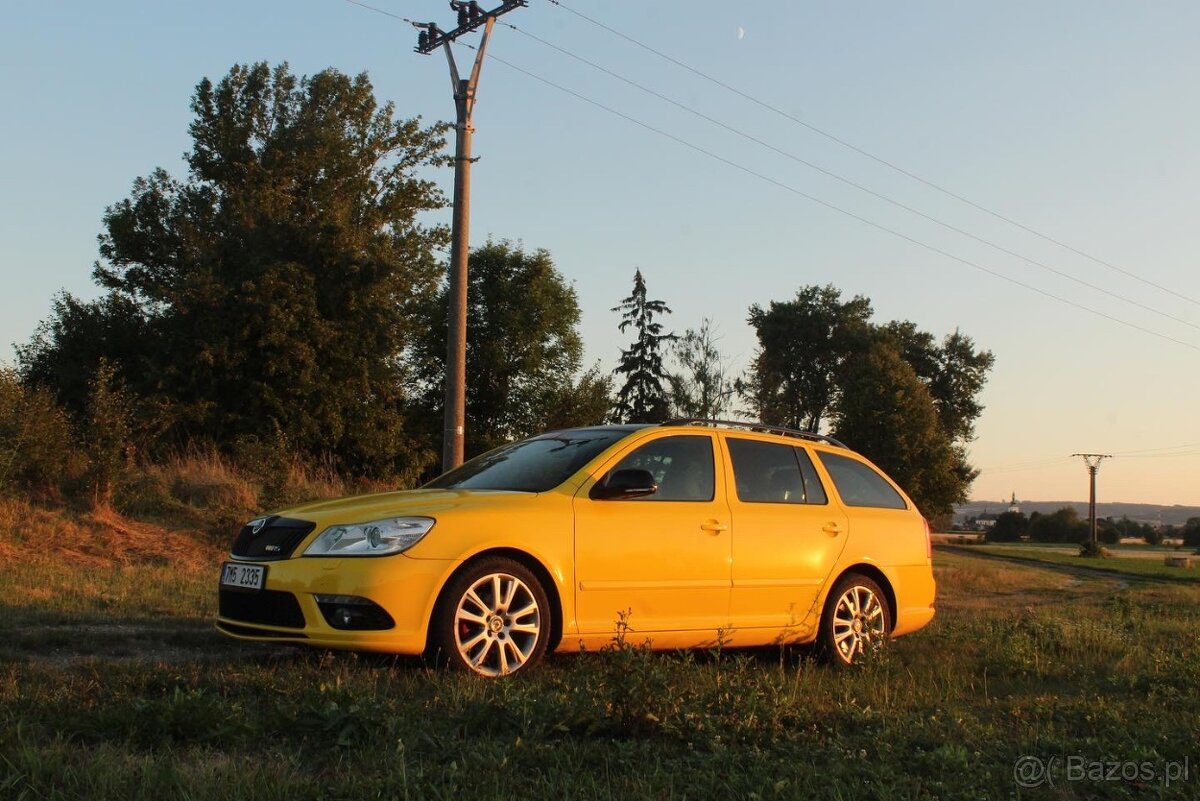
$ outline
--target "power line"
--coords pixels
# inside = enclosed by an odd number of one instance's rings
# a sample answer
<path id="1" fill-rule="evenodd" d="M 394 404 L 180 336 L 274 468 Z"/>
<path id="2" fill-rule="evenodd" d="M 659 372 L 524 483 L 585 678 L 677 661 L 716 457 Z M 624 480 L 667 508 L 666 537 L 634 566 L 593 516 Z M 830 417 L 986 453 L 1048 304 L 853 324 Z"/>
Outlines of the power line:
<path id="1" fill-rule="evenodd" d="M 412 25 L 417 25 L 422 24 L 401 15 L 355 0 L 346 0 L 346 2 L 351 4 L 395 19 L 400 20 Z"/>
<path id="2" fill-rule="evenodd" d="M 535 80 L 692 150 L 831 210 L 939 255 L 1012 284 L 1109 321 L 1199 352 L 1200 346 L 1144 327 L 1052 293 L 917 239 L 738 163 L 590 98 L 569 88 L 520 67 L 493 54 L 492 60 Z M 380 10 L 354 0 L 347 1 L 376 12 Z M 474 50 L 472 45 L 457 40 L 454 44 Z M 387 12 L 380 12 L 392 17 L 398 16 Z"/>
<path id="3" fill-rule="evenodd" d="M 1082 257 L 1163 292 L 1196 305 L 1200 305 L 1200 301 L 1145 278 L 1129 270 L 1093 255 L 1022 223 L 895 164 L 825 130 L 679 60 L 622 32 L 565 5 L 559 0 L 546 1 L 592 24 L 691 73 L 813 132 L 835 143 L 975 209 Z"/>
<path id="4" fill-rule="evenodd" d="M 747 132 L 740 130 L 677 100 L 509 23 L 501 23 L 515 31 L 556 51 L 718 127 L 862 192 L 958 234 L 1080 285 L 1170 320 L 1200 330 L 1200 324 L 1150 306 L 1072 275 L 1064 271 L 988 240 L 881 193 L 790 152 L 775 146 Z"/>
<path id="5" fill-rule="evenodd" d="M 1134 330 L 1198 351 L 1200 346 L 1141 326 L 1047 291 L 915 238 L 799 189 L 690 142 L 527 70 L 492 54 L 492 60 L 559 91 L 565 93 L 685 147 L 838 213 L 942 256 L 1017 286 Z M 456 43 L 470 48 L 470 44 Z"/>

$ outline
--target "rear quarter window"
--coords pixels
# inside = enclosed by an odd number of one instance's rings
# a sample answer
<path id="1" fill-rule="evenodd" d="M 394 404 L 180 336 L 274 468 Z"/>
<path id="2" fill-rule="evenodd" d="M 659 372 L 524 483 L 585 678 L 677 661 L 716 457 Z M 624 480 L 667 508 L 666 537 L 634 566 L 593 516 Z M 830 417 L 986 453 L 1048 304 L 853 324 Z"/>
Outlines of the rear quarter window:
<path id="1" fill-rule="evenodd" d="M 906 509 L 907 505 L 902 497 L 883 476 L 868 465 L 851 458 L 837 454 L 818 451 L 818 456 L 829 474 L 843 503 L 848 506 L 900 509 Z"/>

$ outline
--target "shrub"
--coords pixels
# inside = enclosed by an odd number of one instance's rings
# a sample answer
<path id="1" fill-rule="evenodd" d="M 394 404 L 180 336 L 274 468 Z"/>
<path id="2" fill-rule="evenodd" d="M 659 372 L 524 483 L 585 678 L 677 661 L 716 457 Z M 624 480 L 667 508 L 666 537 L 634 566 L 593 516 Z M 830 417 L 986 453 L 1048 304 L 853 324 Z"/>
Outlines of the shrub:
<path id="1" fill-rule="evenodd" d="M 9 368 L 0 368 L 0 491 L 19 489 L 57 492 L 64 481 L 78 472 L 81 459 L 74 445 L 70 421 L 48 390 L 23 384 L 15 371 Z"/>
<path id="2" fill-rule="evenodd" d="M 132 399 L 110 364 L 102 357 L 90 384 L 87 426 L 85 444 L 88 460 L 87 482 L 96 504 L 106 504 L 112 499 L 114 488 L 124 477 L 131 460 Z"/>

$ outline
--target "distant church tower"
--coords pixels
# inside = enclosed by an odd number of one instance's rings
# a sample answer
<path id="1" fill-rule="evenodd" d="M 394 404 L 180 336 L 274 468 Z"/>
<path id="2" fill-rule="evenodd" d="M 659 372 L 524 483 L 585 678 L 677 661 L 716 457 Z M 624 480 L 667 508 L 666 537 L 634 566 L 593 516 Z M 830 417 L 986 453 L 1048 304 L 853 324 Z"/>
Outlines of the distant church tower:
<path id="1" fill-rule="evenodd" d="M 1020 509 L 1014 491 L 1011 498 L 1010 504 L 1007 511 L 1010 512 L 1019 513 Z"/>

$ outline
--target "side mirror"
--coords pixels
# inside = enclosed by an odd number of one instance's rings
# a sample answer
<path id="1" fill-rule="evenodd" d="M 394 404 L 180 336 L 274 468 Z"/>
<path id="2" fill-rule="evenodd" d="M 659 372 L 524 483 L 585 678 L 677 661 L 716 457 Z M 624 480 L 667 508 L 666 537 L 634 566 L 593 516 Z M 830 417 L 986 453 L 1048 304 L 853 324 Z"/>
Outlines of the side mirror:
<path id="1" fill-rule="evenodd" d="M 642 469 L 622 469 L 610 474 L 607 479 L 594 485 L 590 494 L 591 498 L 597 500 L 621 500 L 632 499 L 652 495 L 658 491 L 658 486 L 650 472 Z"/>

